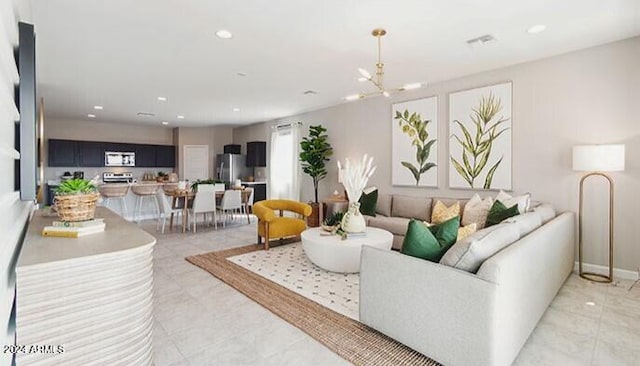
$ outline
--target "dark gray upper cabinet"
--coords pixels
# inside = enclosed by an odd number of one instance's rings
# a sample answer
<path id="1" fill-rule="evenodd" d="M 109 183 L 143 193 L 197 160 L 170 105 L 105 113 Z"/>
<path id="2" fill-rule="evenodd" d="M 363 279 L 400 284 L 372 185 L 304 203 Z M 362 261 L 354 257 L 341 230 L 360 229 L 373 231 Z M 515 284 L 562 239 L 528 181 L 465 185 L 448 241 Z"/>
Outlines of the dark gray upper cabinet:
<path id="1" fill-rule="evenodd" d="M 168 145 L 156 145 L 155 166 L 157 167 L 175 167 L 175 147 Z"/>
<path id="2" fill-rule="evenodd" d="M 74 167 L 78 166 L 79 162 L 78 145 L 77 141 L 49 139 L 48 142 L 48 160 L 49 166 L 56 167 Z"/>
<path id="3" fill-rule="evenodd" d="M 101 142 L 83 141 L 78 142 L 79 162 L 78 166 L 83 167 L 100 167 L 104 166 L 105 161 L 105 144 Z"/>
<path id="4" fill-rule="evenodd" d="M 266 167 L 266 141 L 253 141 L 251 142 L 247 142 L 247 148 L 246 167 Z"/>
<path id="5" fill-rule="evenodd" d="M 156 147 L 153 145 L 135 145 L 135 167 L 156 167 Z"/>
<path id="6" fill-rule="evenodd" d="M 153 145 L 122 143 L 48 139 L 48 166 L 53 167 L 104 167 L 104 155 L 105 151 L 118 152 L 132 152 L 136 153 L 136 167 L 153 167 L 174 168 L 176 160 L 175 157 L 175 147 L 170 145 Z"/>

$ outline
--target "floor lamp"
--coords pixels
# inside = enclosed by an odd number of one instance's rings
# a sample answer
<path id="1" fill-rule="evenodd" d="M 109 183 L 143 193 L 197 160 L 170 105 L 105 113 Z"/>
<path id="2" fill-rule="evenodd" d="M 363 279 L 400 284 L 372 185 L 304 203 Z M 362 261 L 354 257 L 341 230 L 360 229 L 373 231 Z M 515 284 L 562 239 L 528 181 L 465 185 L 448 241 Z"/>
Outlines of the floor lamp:
<path id="1" fill-rule="evenodd" d="M 623 171 L 625 167 L 625 145 L 581 145 L 573 147 L 573 171 L 584 171 L 588 172 L 580 179 L 579 218 L 579 240 L 578 244 L 579 258 L 579 276 L 591 281 L 609 283 L 613 281 L 613 252 L 614 244 L 613 237 L 614 215 L 614 184 L 612 178 L 603 172 Z M 586 179 L 594 176 L 599 176 L 603 177 L 607 180 L 609 187 L 609 248 L 608 275 L 597 273 L 583 271 L 583 209 L 584 183 Z"/>

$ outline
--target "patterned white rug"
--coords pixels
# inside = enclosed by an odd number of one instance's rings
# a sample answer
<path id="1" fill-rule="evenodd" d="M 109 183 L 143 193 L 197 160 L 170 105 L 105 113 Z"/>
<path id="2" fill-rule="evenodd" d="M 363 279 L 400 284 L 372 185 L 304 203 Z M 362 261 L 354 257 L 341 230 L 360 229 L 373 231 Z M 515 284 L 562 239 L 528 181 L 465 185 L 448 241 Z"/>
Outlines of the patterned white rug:
<path id="1" fill-rule="evenodd" d="M 226 259 L 286 288 L 318 303 L 328 308 L 355 320 L 359 320 L 359 274 L 342 274 L 326 271 L 314 265 L 306 256 L 300 242 L 276 247 L 267 251 L 261 250 L 227 258 Z"/>

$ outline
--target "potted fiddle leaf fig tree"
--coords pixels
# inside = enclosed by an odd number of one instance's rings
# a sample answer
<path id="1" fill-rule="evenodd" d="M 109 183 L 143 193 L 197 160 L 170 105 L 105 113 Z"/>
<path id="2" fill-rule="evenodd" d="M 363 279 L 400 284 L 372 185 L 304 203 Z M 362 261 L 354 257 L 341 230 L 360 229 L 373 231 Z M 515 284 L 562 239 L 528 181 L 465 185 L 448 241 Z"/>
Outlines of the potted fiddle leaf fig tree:
<path id="1" fill-rule="evenodd" d="M 330 157 L 333 153 L 333 149 L 328 141 L 327 129 L 321 125 L 309 126 L 309 135 L 300 141 L 301 151 L 299 156 L 302 166 L 303 171 L 313 179 L 314 195 L 315 201 L 309 203 L 312 207 L 312 213 L 308 220 L 309 226 L 315 227 L 319 226 L 319 211 L 318 188 L 319 182 L 326 177 L 327 171 L 325 163 L 329 161 Z"/>

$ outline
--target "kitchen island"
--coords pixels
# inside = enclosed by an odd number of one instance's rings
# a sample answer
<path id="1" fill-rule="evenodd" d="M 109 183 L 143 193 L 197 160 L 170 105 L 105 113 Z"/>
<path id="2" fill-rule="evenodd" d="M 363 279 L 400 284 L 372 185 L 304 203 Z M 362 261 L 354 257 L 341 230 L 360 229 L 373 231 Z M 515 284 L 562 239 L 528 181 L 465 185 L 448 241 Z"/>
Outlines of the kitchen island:
<path id="1" fill-rule="evenodd" d="M 104 218 L 106 231 L 78 238 L 41 237 L 42 227 L 50 225 L 56 217 L 48 215 L 45 210 L 36 211 L 28 229 L 16 267 L 16 329 L 18 346 L 47 346 L 47 352 L 17 354 L 17 365 L 91 365 L 125 364 L 130 365 L 152 365 L 152 343 L 153 311 L 152 304 L 153 266 L 152 253 L 156 238 L 106 208 L 97 207 L 96 218 Z"/>

